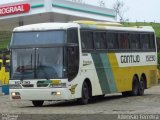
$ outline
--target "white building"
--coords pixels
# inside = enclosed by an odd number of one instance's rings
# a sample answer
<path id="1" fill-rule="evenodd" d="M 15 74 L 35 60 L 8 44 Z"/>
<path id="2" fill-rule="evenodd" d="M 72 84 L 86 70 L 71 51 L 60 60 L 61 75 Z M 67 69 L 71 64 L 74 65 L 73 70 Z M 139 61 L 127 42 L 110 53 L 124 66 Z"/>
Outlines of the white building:
<path id="1" fill-rule="evenodd" d="M 116 15 L 115 11 L 112 9 L 105 8 L 84 4 L 79 3 L 66 0 L 28 0 L 24 1 L 18 2 L 13 3 L 0 5 L 0 30 L 12 30 L 14 27 L 22 25 L 37 23 L 46 22 L 64 22 L 76 20 L 91 20 L 110 21 L 115 21 Z"/>

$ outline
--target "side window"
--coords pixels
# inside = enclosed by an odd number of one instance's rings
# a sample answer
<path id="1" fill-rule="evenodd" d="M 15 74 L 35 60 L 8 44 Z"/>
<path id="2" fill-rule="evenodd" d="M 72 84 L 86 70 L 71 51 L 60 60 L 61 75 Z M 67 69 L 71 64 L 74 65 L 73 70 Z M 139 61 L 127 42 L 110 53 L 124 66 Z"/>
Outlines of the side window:
<path id="1" fill-rule="evenodd" d="M 131 34 L 133 33 L 129 34 L 130 47 L 132 50 L 136 50 L 140 49 L 140 35 L 135 33 Z"/>
<path id="2" fill-rule="evenodd" d="M 93 36 L 93 32 L 91 31 L 81 30 L 81 39 L 82 49 L 85 50 L 89 50 L 94 49 Z"/>
<path id="3" fill-rule="evenodd" d="M 129 45 L 128 34 L 126 33 L 119 33 L 119 48 L 122 49 L 129 49 Z"/>
<path id="4" fill-rule="evenodd" d="M 154 34 L 150 34 L 150 40 L 149 45 L 150 43 L 150 49 L 155 49 L 155 39 Z"/>
<path id="5" fill-rule="evenodd" d="M 72 80 L 77 76 L 79 68 L 79 51 L 78 47 L 74 46 L 75 47 L 67 47 L 67 76 L 70 82 Z"/>
<path id="6" fill-rule="evenodd" d="M 150 39 L 149 34 L 141 34 L 141 38 L 140 36 L 141 40 L 141 44 L 143 44 L 141 46 L 143 50 L 147 50 L 150 49 L 149 46 L 149 41 Z"/>
<path id="7" fill-rule="evenodd" d="M 108 32 L 107 35 L 107 48 L 110 50 L 114 49 L 118 49 L 118 33 L 110 32 Z"/>
<path id="8" fill-rule="evenodd" d="M 74 28 L 72 28 L 68 30 L 67 33 L 67 42 L 70 43 L 75 43 L 75 46 L 71 46 L 67 47 L 67 61 L 66 59 L 67 63 L 67 76 L 69 80 L 70 81 L 74 79 L 78 73 L 79 67 L 79 46 L 77 46 L 78 42 L 78 29 L 76 28 L 72 29 Z"/>
<path id="9" fill-rule="evenodd" d="M 67 43 L 74 43 L 78 44 L 78 29 L 76 28 L 70 28 L 72 29 L 68 29 L 67 32 Z"/>
<path id="10" fill-rule="evenodd" d="M 94 32 L 94 40 L 96 49 L 106 49 L 107 48 L 106 41 L 106 33 L 104 32 Z"/>

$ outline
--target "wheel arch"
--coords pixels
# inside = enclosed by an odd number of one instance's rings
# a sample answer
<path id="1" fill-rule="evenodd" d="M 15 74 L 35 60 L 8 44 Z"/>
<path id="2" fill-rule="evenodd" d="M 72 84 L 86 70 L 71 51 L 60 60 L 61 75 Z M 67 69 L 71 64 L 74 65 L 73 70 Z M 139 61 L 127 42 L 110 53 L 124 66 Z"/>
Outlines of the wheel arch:
<path id="1" fill-rule="evenodd" d="M 138 74 L 134 74 L 132 81 L 132 83 L 135 81 L 134 77 L 136 77 L 138 82 L 139 82 L 139 79 Z"/>
<path id="2" fill-rule="evenodd" d="M 90 97 L 92 97 L 92 84 L 89 78 L 85 78 L 83 82 L 83 83 L 86 82 L 89 88 Z"/>

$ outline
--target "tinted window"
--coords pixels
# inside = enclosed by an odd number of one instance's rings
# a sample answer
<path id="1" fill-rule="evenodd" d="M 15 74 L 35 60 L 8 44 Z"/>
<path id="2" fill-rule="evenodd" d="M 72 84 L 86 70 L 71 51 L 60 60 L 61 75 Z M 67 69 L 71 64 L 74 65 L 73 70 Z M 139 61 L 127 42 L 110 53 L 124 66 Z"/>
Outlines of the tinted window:
<path id="1" fill-rule="evenodd" d="M 154 34 L 150 34 L 150 44 L 149 42 L 150 46 L 150 49 L 155 49 L 155 39 Z"/>
<path id="2" fill-rule="evenodd" d="M 149 34 L 141 34 L 141 37 L 142 49 L 145 50 L 149 49 L 149 44 L 150 38 Z"/>
<path id="3" fill-rule="evenodd" d="M 70 43 L 77 43 L 78 45 L 78 30 L 75 28 L 67 30 L 67 42 Z"/>
<path id="4" fill-rule="evenodd" d="M 94 37 L 95 45 L 96 49 L 106 49 L 107 48 L 106 41 L 106 33 L 104 32 L 94 32 Z"/>
<path id="5" fill-rule="evenodd" d="M 118 49 L 118 34 L 116 33 L 108 32 L 107 35 L 107 48 L 110 49 Z"/>
<path id="6" fill-rule="evenodd" d="M 131 34 L 133 33 L 129 34 L 130 48 L 134 50 L 140 49 L 140 35 L 138 34 L 133 34 L 135 33 Z"/>
<path id="7" fill-rule="evenodd" d="M 81 31 L 81 40 L 82 44 L 81 42 L 82 46 L 82 49 L 94 49 L 93 38 L 93 32 L 89 31 Z"/>
<path id="8" fill-rule="evenodd" d="M 79 49 L 76 45 L 76 47 L 68 47 L 67 50 L 67 74 L 68 72 L 67 76 L 69 81 L 73 80 L 73 78 L 77 76 L 79 68 Z"/>
<path id="9" fill-rule="evenodd" d="M 122 49 L 129 49 L 129 45 L 128 34 L 126 33 L 119 33 L 119 48 Z"/>

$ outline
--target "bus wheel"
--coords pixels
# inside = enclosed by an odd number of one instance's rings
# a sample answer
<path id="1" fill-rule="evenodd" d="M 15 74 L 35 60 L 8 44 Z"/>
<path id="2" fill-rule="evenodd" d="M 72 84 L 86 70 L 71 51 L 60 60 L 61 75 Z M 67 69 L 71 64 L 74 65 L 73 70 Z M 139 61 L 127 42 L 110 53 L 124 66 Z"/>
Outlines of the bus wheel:
<path id="1" fill-rule="evenodd" d="M 132 96 L 137 96 L 138 94 L 139 89 L 139 85 L 138 78 L 135 76 L 134 75 L 132 86 Z"/>
<path id="2" fill-rule="evenodd" d="M 78 103 L 82 105 L 84 105 L 88 103 L 89 99 L 89 94 L 90 96 L 89 89 L 89 88 L 86 82 L 84 82 L 82 88 L 82 96 L 79 100 L 78 98 Z"/>
<path id="3" fill-rule="evenodd" d="M 143 80 L 141 80 L 139 84 L 139 88 L 138 95 L 142 96 L 143 94 L 144 96 L 144 90 L 145 84 Z"/>
<path id="4" fill-rule="evenodd" d="M 32 104 L 36 107 L 41 107 L 43 105 L 44 101 L 32 101 Z"/>

